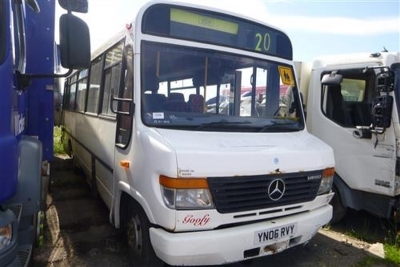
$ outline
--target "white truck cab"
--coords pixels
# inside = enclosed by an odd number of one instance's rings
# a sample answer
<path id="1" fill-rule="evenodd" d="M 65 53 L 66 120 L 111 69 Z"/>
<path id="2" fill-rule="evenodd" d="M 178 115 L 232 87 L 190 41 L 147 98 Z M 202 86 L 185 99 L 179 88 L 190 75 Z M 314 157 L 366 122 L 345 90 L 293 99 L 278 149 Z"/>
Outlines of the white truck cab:
<path id="1" fill-rule="evenodd" d="M 400 52 L 383 52 L 381 53 L 366 53 L 320 57 L 311 64 L 300 62 L 296 63 L 298 75 L 306 113 L 307 127 L 310 132 L 330 145 L 334 150 L 336 166 L 333 190 L 336 194 L 332 202 L 334 210 L 332 222 L 338 222 L 344 215 L 347 208 L 358 210 L 365 210 L 375 215 L 386 218 L 395 218 L 399 223 L 400 178 L 399 170 L 400 162 L 399 143 L 400 131 L 399 120 L 400 88 Z"/>

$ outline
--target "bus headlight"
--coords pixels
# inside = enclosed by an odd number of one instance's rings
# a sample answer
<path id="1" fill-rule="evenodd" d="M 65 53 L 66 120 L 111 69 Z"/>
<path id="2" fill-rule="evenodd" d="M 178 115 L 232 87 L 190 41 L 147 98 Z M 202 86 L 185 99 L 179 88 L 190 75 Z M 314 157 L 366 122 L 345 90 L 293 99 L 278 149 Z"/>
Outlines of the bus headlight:
<path id="1" fill-rule="evenodd" d="M 12 232 L 13 234 L 12 228 L 12 224 L 7 224 L 7 225 L 0 227 L 0 250 L 1 250 L 10 244 L 12 239 Z"/>
<path id="2" fill-rule="evenodd" d="M 172 209 L 210 209 L 214 207 L 214 206 L 210 192 L 208 188 L 208 184 L 206 178 L 172 178 L 164 176 L 160 176 L 160 181 L 162 192 L 163 199 L 166 206 Z"/>
<path id="3" fill-rule="evenodd" d="M 332 188 L 333 181 L 334 175 L 334 168 L 328 168 L 324 170 L 323 169 L 322 177 L 319 189 L 318 190 L 318 195 L 323 194 L 329 192 Z"/>

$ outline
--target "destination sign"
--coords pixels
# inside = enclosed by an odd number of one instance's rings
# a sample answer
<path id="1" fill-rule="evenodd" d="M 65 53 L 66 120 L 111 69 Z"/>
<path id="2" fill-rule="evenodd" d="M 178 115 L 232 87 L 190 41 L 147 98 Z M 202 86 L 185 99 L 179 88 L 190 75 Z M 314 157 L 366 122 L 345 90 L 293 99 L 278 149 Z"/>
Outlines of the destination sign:
<path id="1" fill-rule="evenodd" d="M 286 34 L 272 27 L 223 13 L 219 13 L 208 10 L 189 8 L 180 6 L 164 4 L 157 4 L 150 7 L 144 14 L 142 24 L 142 33 L 200 42 L 242 49 L 292 60 L 292 45 L 290 40 Z"/>

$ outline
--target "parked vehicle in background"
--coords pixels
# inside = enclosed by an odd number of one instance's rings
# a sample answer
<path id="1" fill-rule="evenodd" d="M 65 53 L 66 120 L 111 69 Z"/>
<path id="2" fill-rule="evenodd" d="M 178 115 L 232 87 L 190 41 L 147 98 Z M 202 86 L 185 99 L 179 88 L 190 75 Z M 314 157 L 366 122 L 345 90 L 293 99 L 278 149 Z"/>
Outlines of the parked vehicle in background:
<path id="1" fill-rule="evenodd" d="M 54 118 L 53 93 L 56 62 L 59 58 L 54 36 L 55 16 L 55 1 L 25 1 L 3 0 L 0 3 L 0 158 L 0 267 L 9 266 L 28 266 L 31 259 L 33 247 L 40 241 L 41 217 L 41 211 L 44 209 L 50 174 L 50 162 L 53 157 L 53 136 Z M 87 2 L 82 0 L 59 0 L 62 7 L 68 9 L 69 13 L 61 16 L 60 21 L 60 53 L 62 66 L 75 69 L 88 66 L 90 59 L 90 45 L 88 28 L 82 21 L 69 12 L 74 11 L 87 11 Z"/>
<path id="2" fill-rule="evenodd" d="M 135 266 L 157 266 L 166 263 L 172 265 L 213 265 L 239 261 L 273 254 L 307 242 L 332 218 L 332 208 L 329 203 L 333 195 L 331 191 L 334 169 L 333 151 L 329 146 L 307 132 L 298 89 L 295 81 L 291 42 L 285 33 L 272 26 L 229 12 L 187 3 L 164 1 L 153 1 L 147 3 L 139 12 L 133 25 L 93 53 L 90 69 L 74 72 L 66 81 L 63 116 L 64 126 L 64 142 L 76 165 L 85 171 L 88 182 L 104 201 L 109 209 L 110 222 L 116 227 L 124 229 L 131 257 Z M 253 92 L 247 114 L 241 112 L 241 89 L 250 87 Z M 263 105 L 256 103 L 256 88 L 262 88 L 266 97 Z M 215 109 L 207 109 L 205 101 L 216 96 Z M 292 109 L 280 112 L 280 103 L 283 99 Z M 224 91 L 229 91 L 229 100 L 221 101 Z M 281 85 L 287 85 L 282 96 Z"/>
<path id="3" fill-rule="evenodd" d="M 297 76 L 300 80 L 300 87 L 304 96 L 307 118 L 307 127 L 310 132 L 330 145 L 334 149 L 336 163 L 334 184 L 333 188 L 335 193 L 332 203 L 333 207 L 333 222 L 339 221 L 345 214 L 347 208 L 358 210 L 365 210 L 375 215 L 400 221 L 400 154 L 398 141 L 400 137 L 399 112 L 400 98 L 400 52 L 382 52 L 380 53 L 365 53 L 327 56 L 316 59 L 312 64 L 297 61 Z"/>

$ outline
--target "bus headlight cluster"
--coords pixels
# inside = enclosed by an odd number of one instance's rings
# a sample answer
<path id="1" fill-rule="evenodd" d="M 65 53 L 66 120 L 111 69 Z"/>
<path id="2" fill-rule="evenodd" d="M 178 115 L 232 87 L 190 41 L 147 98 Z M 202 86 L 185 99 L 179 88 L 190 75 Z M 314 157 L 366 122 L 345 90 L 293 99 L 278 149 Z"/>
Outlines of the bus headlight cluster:
<path id="1" fill-rule="evenodd" d="M 334 168 L 328 168 L 324 170 L 322 174 L 322 177 L 319 189 L 317 194 L 319 195 L 322 194 L 329 192 L 332 188 L 333 181 L 334 177 Z"/>
<path id="2" fill-rule="evenodd" d="M 11 223 L 4 226 L 0 227 L 0 250 L 1 250 L 10 244 L 12 239 L 12 233 L 13 233 L 12 229 L 12 225 Z"/>
<path id="3" fill-rule="evenodd" d="M 210 209 L 214 207 L 212 199 L 208 186 L 207 180 L 203 178 L 172 178 L 164 176 L 160 176 L 160 181 L 162 192 L 163 199 L 166 206 L 172 209 Z"/>

